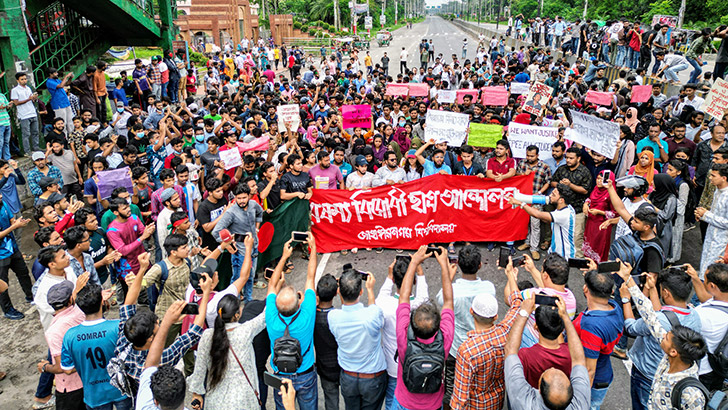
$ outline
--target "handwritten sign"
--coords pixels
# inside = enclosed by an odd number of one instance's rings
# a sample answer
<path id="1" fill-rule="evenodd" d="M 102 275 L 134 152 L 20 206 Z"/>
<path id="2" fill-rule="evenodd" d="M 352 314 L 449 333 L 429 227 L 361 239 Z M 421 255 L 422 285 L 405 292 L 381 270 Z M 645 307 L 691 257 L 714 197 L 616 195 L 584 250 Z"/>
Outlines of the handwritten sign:
<path id="1" fill-rule="evenodd" d="M 536 145 L 539 149 L 539 159 L 544 160 L 550 158 L 552 145 L 558 140 L 558 129 L 553 127 L 544 127 L 534 126 L 511 122 L 508 127 L 508 139 L 511 149 L 514 158 L 526 158 L 526 148 L 531 145 Z"/>
<path id="2" fill-rule="evenodd" d="M 467 95 L 473 96 L 472 101 L 477 101 L 478 94 L 478 90 L 465 89 L 463 90 L 458 90 L 456 91 L 457 99 L 457 103 L 461 105 L 464 101 L 464 97 Z"/>
<path id="3" fill-rule="evenodd" d="M 717 119 L 721 119 L 728 107 L 728 82 L 721 78 L 716 78 L 715 82 L 701 107 L 701 110 Z"/>
<path id="4" fill-rule="evenodd" d="M 386 94 L 384 95 L 391 96 L 407 96 L 409 92 L 409 88 L 408 84 L 392 83 L 388 83 L 386 87 Z"/>
<path id="5" fill-rule="evenodd" d="M 278 126 L 279 132 L 285 132 L 286 129 L 285 124 L 286 122 L 290 123 L 290 127 L 291 131 L 297 130 L 300 124 L 300 108 L 298 104 L 287 104 L 277 106 Z"/>
<path id="6" fill-rule="evenodd" d="M 102 199 L 110 198 L 113 190 L 118 187 L 122 187 L 126 188 L 128 192 L 133 193 L 133 185 L 130 173 L 130 168 L 124 167 L 125 168 L 97 172 L 96 175 L 98 179 L 97 183 L 99 194 Z"/>
<path id="7" fill-rule="evenodd" d="M 511 85 L 510 90 L 511 94 L 517 95 L 528 94 L 530 89 L 530 84 L 528 83 L 511 83 Z"/>
<path id="8" fill-rule="evenodd" d="M 593 116 L 581 113 L 575 111 L 571 111 L 573 123 L 573 128 L 567 128 L 565 134 L 565 138 L 579 144 L 587 147 L 609 158 L 613 158 L 615 154 L 617 142 L 619 141 L 620 127 L 618 123 L 603 120 Z"/>
<path id="9" fill-rule="evenodd" d="M 470 123 L 470 128 L 468 138 L 468 145 L 479 147 L 489 147 L 494 148 L 499 140 L 503 138 L 503 126 L 496 124 L 488 124 Z"/>
<path id="10" fill-rule="evenodd" d="M 467 130 L 469 122 L 469 115 L 467 114 L 444 111 L 428 110 L 426 114 L 426 121 L 425 136 L 426 140 L 434 139 L 437 143 L 442 142 L 447 142 L 449 146 L 460 147 L 467 136 Z"/>
<path id="11" fill-rule="evenodd" d="M 223 151 L 219 151 L 220 160 L 224 162 L 225 166 L 225 171 L 242 165 L 242 159 L 240 151 L 237 149 L 228 149 Z"/>
<path id="12" fill-rule="evenodd" d="M 553 88 L 548 86 L 541 82 L 536 82 L 530 87 L 523 110 L 531 114 L 539 115 L 548 102 L 553 92 Z"/>
<path id="13" fill-rule="evenodd" d="M 500 106 L 506 106 L 508 103 L 508 91 L 504 87 L 498 86 L 494 86 L 490 87 L 483 87 L 482 103 L 483 105 Z"/>
<path id="14" fill-rule="evenodd" d="M 588 90 L 585 99 L 586 102 L 593 103 L 598 105 L 607 106 L 611 106 L 613 101 L 613 92 L 601 92 L 592 90 Z"/>
<path id="15" fill-rule="evenodd" d="M 456 91 L 454 90 L 438 90 L 437 93 L 437 101 L 440 103 L 445 104 L 454 103 L 456 99 Z"/>
<path id="16" fill-rule="evenodd" d="M 409 96 L 418 97 L 418 96 L 423 97 L 427 97 L 429 94 L 429 85 L 426 83 L 409 83 Z"/>
<path id="17" fill-rule="evenodd" d="M 652 85 L 633 85 L 632 88 L 631 103 L 643 103 L 648 101 L 652 93 Z"/>
<path id="18" fill-rule="evenodd" d="M 349 128 L 359 127 L 364 128 L 370 128 L 372 115 L 371 106 L 367 104 L 365 105 L 345 105 L 341 107 L 343 119 L 343 128 Z"/>

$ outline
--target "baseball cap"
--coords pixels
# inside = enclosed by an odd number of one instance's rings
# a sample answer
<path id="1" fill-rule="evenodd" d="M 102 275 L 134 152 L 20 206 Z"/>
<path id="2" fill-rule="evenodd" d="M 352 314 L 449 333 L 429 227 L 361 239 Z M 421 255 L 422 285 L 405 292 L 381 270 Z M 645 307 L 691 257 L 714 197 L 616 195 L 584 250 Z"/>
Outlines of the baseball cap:
<path id="1" fill-rule="evenodd" d="M 207 259 L 198 267 L 194 269 L 190 272 L 190 285 L 194 288 L 197 293 L 202 293 L 202 290 L 199 284 L 200 279 L 203 273 L 208 275 L 211 280 L 217 268 L 218 264 L 216 259 Z"/>
<path id="2" fill-rule="evenodd" d="M 53 192 L 47 199 L 46 202 L 47 202 L 51 204 L 55 204 L 59 202 L 65 198 L 63 195 L 57 192 Z"/>
<path id="3" fill-rule="evenodd" d="M 160 197 L 162 201 L 163 202 L 164 202 L 170 199 L 176 192 L 173 188 L 167 188 L 161 193 Z"/>
<path id="4" fill-rule="evenodd" d="M 54 184 L 58 184 L 59 180 L 55 178 L 45 176 L 40 179 L 38 183 L 39 187 L 43 190 L 45 190 L 50 186 Z"/>
<path id="5" fill-rule="evenodd" d="M 33 152 L 31 156 L 33 162 L 45 158 L 45 154 L 43 152 L 37 151 L 35 152 Z"/>
<path id="6" fill-rule="evenodd" d="M 406 157 L 409 158 L 416 158 L 416 150 L 412 149 L 408 151 L 407 150 Z"/>
<path id="7" fill-rule="evenodd" d="M 358 155 L 355 160 L 356 166 L 367 165 L 367 163 L 366 158 L 362 155 Z"/>
<path id="8" fill-rule="evenodd" d="M 72 281 L 65 280 L 52 286 L 48 291 L 47 296 L 47 300 L 48 304 L 55 308 L 57 306 L 62 306 L 66 304 L 70 298 L 74 289 L 74 285 Z"/>
<path id="9" fill-rule="evenodd" d="M 116 104 L 117 107 L 123 107 L 124 105 L 125 104 L 121 101 L 118 101 Z"/>
<path id="10" fill-rule="evenodd" d="M 159 57 L 157 56 L 152 56 L 151 59 L 151 61 L 155 61 L 159 60 Z"/>
<path id="11" fill-rule="evenodd" d="M 480 316 L 485 318 L 489 318 L 496 317 L 498 313 L 498 303 L 494 296 L 490 294 L 486 293 L 480 293 L 472 300 L 471 307 L 473 312 Z"/>
<path id="12" fill-rule="evenodd" d="M 194 112 L 194 111 L 198 110 L 198 105 L 196 103 L 192 103 L 188 105 L 189 110 Z"/>

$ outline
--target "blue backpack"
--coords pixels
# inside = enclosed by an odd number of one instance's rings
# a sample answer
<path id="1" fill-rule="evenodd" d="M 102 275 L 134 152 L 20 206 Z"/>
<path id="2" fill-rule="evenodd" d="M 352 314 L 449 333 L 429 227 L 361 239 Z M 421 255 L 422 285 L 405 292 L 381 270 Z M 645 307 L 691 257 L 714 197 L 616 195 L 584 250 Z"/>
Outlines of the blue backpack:
<path id="1" fill-rule="evenodd" d="M 660 254 L 662 266 L 666 261 L 664 251 L 660 245 L 654 242 L 644 242 L 635 233 L 629 235 L 625 235 L 615 240 L 610 247 L 609 256 L 609 260 L 615 260 L 619 259 L 624 262 L 628 263 L 633 267 L 631 274 L 634 275 L 642 273 L 639 265 L 645 253 L 645 249 L 650 248 L 654 249 Z"/>

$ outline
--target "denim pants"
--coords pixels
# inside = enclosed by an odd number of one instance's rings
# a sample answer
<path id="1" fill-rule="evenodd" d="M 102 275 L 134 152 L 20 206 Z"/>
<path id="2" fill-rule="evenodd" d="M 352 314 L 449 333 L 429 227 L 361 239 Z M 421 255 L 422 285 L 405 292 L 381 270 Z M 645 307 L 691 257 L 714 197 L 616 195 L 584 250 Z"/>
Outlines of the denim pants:
<path id="1" fill-rule="evenodd" d="M 395 391 L 397 382 L 397 378 L 395 377 L 389 376 L 388 381 L 385 398 L 385 410 L 392 410 L 393 408 Z"/>
<path id="2" fill-rule="evenodd" d="M 675 82 L 679 82 L 679 79 L 677 73 L 686 69 L 689 68 L 689 64 L 683 64 L 685 63 L 670 67 L 664 70 L 665 77 L 669 80 Z"/>
<path id="3" fill-rule="evenodd" d="M 600 407 L 603 402 L 608 391 L 609 387 L 601 388 L 597 389 L 592 387 L 591 390 L 591 395 L 590 410 L 600 410 Z"/>
<path id="4" fill-rule="evenodd" d="M 339 381 L 329 381 L 322 377 L 320 379 L 324 397 L 325 410 L 339 410 L 339 392 L 340 386 Z"/>
<path id="5" fill-rule="evenodd" d="M 293 375 L 277 373 L 277 376 L 290 379 L 296 392 L 296 401 L 298 404 L 300 410 L 318 410 L 318 379 L 316 371 L 309 371 L 308 373 L 302 374 L 293 374 Z M 284 410 L 284 408 L 281 397 L 278 392 L 274 392 L 274 397 L 276 410 Z"/>
<path id="6" fill-rule="evenodd" d="M 132 410 L 132 402 L 131 398 L 127 398 L 120 401 L 112 403 L 108 403 L 97 407 L 93 407 L 86 406 L 88 410 L 111 410 L 115 408 L 117 410 Z"/>
<path id="7" fill-rule="evenodd" d="M 32 288 L 32 284 L 29 271 L 27 266 L 20 251 L 16 250 L 10 257 L 2 260 L 2 264 L 0 267 L 0 279 L 9 284 L 9 271 L 13 270 L 24 294 L 27 299 L 33 299 Z M 8 292 L 7 291 L 0 294 L 0 306 L 5 314 L 14 307 L 13 306 Z M 38 397 L 46 397 L 48 395 L 40 396 Z"/>
<path id="8" fill-rule="evenodd" d="M 161 93 L 162 97 L 167 97 L 168 95 L 167 93 L 169 82 L 167 82 L 161 84 Z"/>
<path id="9" fill-rule="evenodd" d="M 631 374 L 630 383 L 632 406 L 632 410 L 648 410 L 648 402 L 650 397 L 652 380 L 649 379 L 633 365 Z"/>
<path id="10" fill-rule="evenodd" d="M 231 283 L 240 277 L 242 267 L 245 257 L 244 248 L 239 244 L 237 253 L 231 255 L 232 271 Z M 252 264 L 249 277 L 243 288 L 244 303 L 252 300 L 252 291 L 254 282 L 257 263 L 257 250 L 252 259 Z"/>
<path id="11" fill-rule="evenodd" d="M 602 60 L 608 64 L 612 64 L 611 63 L 609 48 L 609 44 L 607 43 L 602 43 L 601 48 L 601 55 Z"/>
<path id="12" fill-rule="evenodd" d="M 690 77 L 688 81 L 688 83 L 696 83 L 698 82 L 698 78 L 702 73 L 702 67 L 700 63 L 700 62 L 695 59 L 688 57 L 686 57 L 687 60 L 689 64 L 693 67 L 693 71 L 691 72 Z"/>
<path id="13" fill-rule="evenodd" d="M 658 52 L 654 51 L 652 53 L 654 57 L 654 64 L 652 68 L 652 75 L 656 75 L 659 70 L 660 66 L 660 62 L 657 58 L 657 53 Z"/>
<path id="14" fill-rule="evenodd" d="M 39 123 L 37 117 L 33 117 L 26 119 L 21 119 L 20 123 L 22 138 L 23 150 L 25 154 L 29 154 L 35 150 L 39 150 Z"/>
<path id="15" fill-rule="evenodd" d="M 168 82 L 167 89 L 167 93 L 172 103 L 177 103 L 178 101 L 178 93 L 179 83 L 180 83 L 179 79 L 174 79 L 176 80 L 171 80 Z"/>
<path id="16" fill-rule="evenodd" d="M 39 379 L 35 395 L 36 398 L 44 398 L 49 396 L 53 393 L 54 377 L 54 373 L 41 373 Z M 52 358 L 48 349 L 47 354 L 47 359 L 50 363 Z"/>
<path id="17" fill-rule="evenodd" d="M 8 124 L 7 126 L 3 125 L 4 126 L 0 126 L 0 155 L 4 160 L 8 160 L 11 158 L 10 149 L 11 128 Z"/>
<path id="18" fill-rule="evenodd" d="M 376 410 L 381 409 L 386 393 L 388 376 L 385 372 L 377 377 L 365 379 L 349 375 L 342 370 L 340 374 L 340 384 L 341 394 L 344 399 L 346 410 Z"/>
<path id="19" fill-rule="evenodd" d="M 627 54 L 627 47 L 624 45 L 618 45 L 617 48 L 617 52 L 615 60 L 614 65 L 618 67 L 622 67 L 626 66 L 625 62 Z"/>
<path id="20" fill-rule="evenodd" d="M 151 92 L 157 99 L 161 99 L 162 95 L 162 88 L 161 84 L 154 83 L 151 88 Z"/>
<path id="21" fill-rule="evenodd" d="M 639 64 L 640 55 L 640 51 L 639 50 L 635 50 L 628 46 L 627 50 L 629 58 L 628 59 L 628 67 L 632 69 L 637 69 Z"/>

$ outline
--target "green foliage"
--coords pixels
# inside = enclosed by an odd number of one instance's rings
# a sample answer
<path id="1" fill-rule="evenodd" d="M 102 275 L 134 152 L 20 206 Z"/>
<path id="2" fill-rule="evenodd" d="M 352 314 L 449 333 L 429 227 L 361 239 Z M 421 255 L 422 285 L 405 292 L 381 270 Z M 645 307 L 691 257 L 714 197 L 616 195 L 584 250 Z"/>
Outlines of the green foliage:
<path id="1" fill-rule="evenodd" d="M 206 66 L 208 59 L 204 54 L 197 52 L 191 51 L 190 56 L 190 62 L 196 65 L 197 66 Z"/>
<path id="2" fill-rule="evenodd" d="M 309 29 L 309 27 L 308 26 L 305 26 L 301 27 L 301 32 L 303 33 L 307 33 Z"/>

